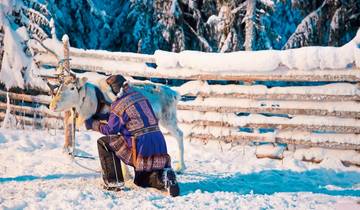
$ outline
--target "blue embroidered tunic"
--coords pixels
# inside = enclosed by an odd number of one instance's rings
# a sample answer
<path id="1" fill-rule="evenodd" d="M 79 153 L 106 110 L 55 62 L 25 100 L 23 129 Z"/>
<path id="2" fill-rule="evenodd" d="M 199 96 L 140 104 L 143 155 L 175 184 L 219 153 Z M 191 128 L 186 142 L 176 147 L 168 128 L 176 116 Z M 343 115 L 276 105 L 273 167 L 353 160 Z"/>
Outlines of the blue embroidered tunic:
<path id="1" fill-rule="evenodd" d="M 107 124 L 100 124 L 99 129 L 100 132 L 105 135 L 118 135 L 111 141 L 110 145 L 113 149 L 119 158 L 121 158 L 126 164 L 133 165 L 137 171 L 148 171 L 162 169 L 165 167 L 170 167 L 170 157 L 167 153 L 166 143 L 163 135 L 158 126 L 158 121 L 149 102 L 140 92 L 136 91 L 129 86 L 120 97 L 112 103 L 111 110 Z M 132 159 L 132 152 L 133 142 L 136 142 L 136 163 Z M 136 141 L 131 141 L 133 137 Z"/>

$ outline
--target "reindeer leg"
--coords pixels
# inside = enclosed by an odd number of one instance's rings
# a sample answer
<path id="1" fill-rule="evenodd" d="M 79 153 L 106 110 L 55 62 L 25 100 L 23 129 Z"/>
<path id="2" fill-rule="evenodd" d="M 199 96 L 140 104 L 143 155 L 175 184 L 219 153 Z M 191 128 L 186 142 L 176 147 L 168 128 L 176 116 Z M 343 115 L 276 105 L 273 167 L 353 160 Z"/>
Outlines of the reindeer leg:
<path id="1" fill-rule="evenodd" d="M 184 161 L 184 151 L 183 136 L 183 132 L 181 131 L 177 125 L 177 123 L 172 120 L 170 121 L 172 122 L 165 123 L 163 123 L 167 125 L 162 125 L 167 128 L 171 135 L 174 136 L 177 141 L 178 147 L 178 161 L 180 161 L 176 164 L 175 169 L 176 172 L 179 173 L 183 172 L 186 168 Z M 176 121 L 176 117 L 171 119 L 175 119 Z"/>
<path id="2" fill-rule="evenodd" d="M 83 125 L 84 121 L 84 118 L 80 116 L 79 115 L 76 119 L 76 127 L 78 127 L 78 128 Z"/>
<path id="3" fill-rule="evenodd" d="M 71 117 L 71 113 L 70 111 L 66 111 L 65 113 L 64 120 L 64 131 L 65 139 L 63 148 L 63 152 L 69 154 L 71 153 L 72 137 L 71 139 L 72 134 Z"/>
<path id="4" fill-rule="evenodd" d="M 175 134 L 178 146 L 178 157 L 179 161 L 176 166 L 175 168 L 176 172 L 180 173 L 184 171 L 186 168 L 184 161 L 184 148 L 183 137 L 183 133 L 177 126 L 176 130 L 176 134 Z"/>

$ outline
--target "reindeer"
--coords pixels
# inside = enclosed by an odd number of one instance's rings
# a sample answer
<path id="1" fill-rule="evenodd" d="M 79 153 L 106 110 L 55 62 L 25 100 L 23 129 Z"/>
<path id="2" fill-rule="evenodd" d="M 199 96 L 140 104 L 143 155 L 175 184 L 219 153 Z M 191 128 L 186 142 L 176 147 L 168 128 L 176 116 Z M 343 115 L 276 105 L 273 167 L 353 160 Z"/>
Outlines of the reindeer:
<path id="1" fill-rule="evenodd" d="M 109 112 L 110 108 L 109 104 L 116 99 L 116 97 L 107 83 L 105 77 L 99 78 L 91 83 L 89 82 L 87 77 L 77 78 L 75 74 L 69 71 L 70 74 L 66 76 L 63 75 L 62 81 L 58 89 L 54 95 L 50 104 L 50 109 L 56 112 L 60 112 L 68 110 L 74 107 L 78 114 L 77 124 L 78 126 L 82 124 L 84 120 L 89 118 L 98 112 L 103 113 Z M 178 159 L 179 161 L 175 167 L 176 172 L 181 172 L 185 170 L 184 157 L 183 133 L 179 128 L 177 124 L 176 105 L 179 99 L 179 94 L 166 86 L 152 83 L 134 84 L 130 82 L 129 85 L 147 97 L 153 108 L 156 116 L 159 120 L 160 125 L 167 129 L 176 139 L 178 144 Z M 110 102 L 99 108 L 100 100 L 97 91 L 100 90 L 103 94 L 105 101 Z M 93 73 L 97 75 L 98 78 L 100 74 Z M 88 78 L 92 78 L 95 76 L 91 76 Z M 53 90 L 53 87 L 49 87 Z"/>

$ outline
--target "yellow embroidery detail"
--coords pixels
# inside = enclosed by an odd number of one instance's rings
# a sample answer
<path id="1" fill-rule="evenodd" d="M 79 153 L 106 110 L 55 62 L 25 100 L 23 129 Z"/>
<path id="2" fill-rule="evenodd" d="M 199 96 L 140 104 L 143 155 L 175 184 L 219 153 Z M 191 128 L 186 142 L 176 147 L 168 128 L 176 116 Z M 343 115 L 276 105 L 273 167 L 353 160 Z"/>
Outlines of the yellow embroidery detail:
<path id="1" fill-rule="evenodd" d="M 130 105 L 125 111 L 129 118 L 129 120 L 126 124 L 126 126 L 129 131 L 133 131 L 144 127 L 144 124 L 142 120 L 140 115 L 136 109 L 137 108 L 133 105 Z"/>
<path id="2" fill-rule="evenodd" d="M 112 110 L 112 112 L 116 114 L 119 117 L 121 117 L 124 111 L 130 106 L 142 100 L 145 100 L 144 96 L 141 94 L 137 92 L 132 92 L 134 93 L 131 93 L 122 99 L 121 100 Z"/>
<path id="3" fill-rule="evenodd" d="M 155 117 L 148 104 L 145 100 L 141 101 L 139 103 L 142 110 L 146 116 L 150 125 L 153 125 L 157 123 L 156 117 Z"/>

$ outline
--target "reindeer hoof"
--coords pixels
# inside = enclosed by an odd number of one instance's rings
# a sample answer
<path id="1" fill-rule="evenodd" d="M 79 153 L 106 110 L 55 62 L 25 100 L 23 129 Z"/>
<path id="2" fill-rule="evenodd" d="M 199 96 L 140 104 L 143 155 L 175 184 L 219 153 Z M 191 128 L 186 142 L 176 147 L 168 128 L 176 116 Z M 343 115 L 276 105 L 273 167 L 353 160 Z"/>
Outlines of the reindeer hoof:
<path id="1" fill-rule="evenodd" d="M 175 171 L 178 175 L 179 174 L 183 173 L 186 168 L 184 164 L 177 163 L 175 167 Z"/>
<path id="2" fill-rule="evenodd" d="M 63 149 L 63 153 L 65 154 L 69 154 L 67 155 L 71 154 L 71 150 L 69 146 L 64 146 Z"/>

